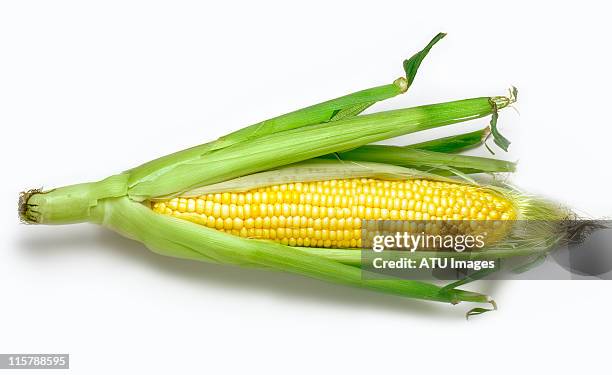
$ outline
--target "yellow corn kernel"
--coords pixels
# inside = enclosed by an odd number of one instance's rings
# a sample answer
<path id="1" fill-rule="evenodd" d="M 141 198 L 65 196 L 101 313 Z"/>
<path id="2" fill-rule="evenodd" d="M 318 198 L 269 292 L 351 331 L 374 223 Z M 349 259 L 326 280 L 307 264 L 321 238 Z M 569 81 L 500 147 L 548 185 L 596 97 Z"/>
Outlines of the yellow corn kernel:
<path id="1" fill-rule="evenodd" d="M 361 247 L 361 228 L 363 220 L 514 220 L 517 215 L 512 202 L 496 193 L 471 185 L 420 179 L 399 181 L 359 178 L 344 180 L 334 180 L 274 185 L 245 192 L 209 194 L 196 197 L 180 197 L 152 202 L 152 208 L 156 213 L 177 217 L 242 237 L 267 239 L 293 246 L 326 247 Z"/>

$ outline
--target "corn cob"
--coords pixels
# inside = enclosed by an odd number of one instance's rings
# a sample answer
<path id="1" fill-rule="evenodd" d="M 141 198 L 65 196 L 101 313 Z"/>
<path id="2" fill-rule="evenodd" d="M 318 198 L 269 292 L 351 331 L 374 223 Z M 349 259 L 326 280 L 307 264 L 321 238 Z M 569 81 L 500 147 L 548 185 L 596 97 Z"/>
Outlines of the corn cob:
<path id="1" fill-rule="evenodd" d="M 172 199 L 154 202 L 151 207 L 155 212 L 172 216 L 246 238 L 267 239 L 291 246 L 338 248 L 353 248 L 362 246 L 362 220 L 509 220 L 516 218 L 515 209 L 510 201 L 496 193 L 476 186 L 422 179 L 404 180 L 363 179 L 330 180 L 305 183 L 300 182 L 276 185 L 237 193 L 215 193 L 194 197 L 176 197 Z"/>

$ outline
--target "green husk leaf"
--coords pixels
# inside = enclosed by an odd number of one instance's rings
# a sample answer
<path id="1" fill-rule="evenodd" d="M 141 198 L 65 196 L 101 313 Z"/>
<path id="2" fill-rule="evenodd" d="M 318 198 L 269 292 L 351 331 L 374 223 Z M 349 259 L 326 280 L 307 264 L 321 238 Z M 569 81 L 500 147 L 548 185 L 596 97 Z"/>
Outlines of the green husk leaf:
<path id="1" fill-rule="evenodd" d="M 217 141 L 213 150 L 230 146 L 237 143 L 244 142 L 271 134 L 310 125 L 323 123 L 348 116 L 342 114 L 346 112 L 353 112 L 360 108 L 364 109 L 379 101 L 385 100 L 405 92 L 405 83 L 397 80 L 390 84 L 376 87 L 360 91 L 294 111 L 283 115 L 254 124 L 222 137 Z"/>
<path id="2" fill-rule="evenodd" d="M 355 108 L 373 103 L 390 98 L 405 92 L 406 88 L 406 80 L 402 77 L 393 83 L 364 90 L 291 112 L 244 128 L 213 141 L 155 159 L 130 170 L 130 185 L 143 181 L 152 180 L 179 164 L 186 163 L 200 158 L 207 154 L 238 144 L 247 142 L 253 139 L 276 133 L 308 126 L 308 125 L 325 123 L 336 115 L 339 119 L 343 109 Z"/>
<path id="3" fill-rule="evenodd" d="M 405 92 L 412 84 L 417 73 L 421 63 L 434 45 L 447 34 L 439 33 L 431 40 L 425 48 L 408 59 L 403 62 L 404 69 L 406 74 L 406 79 L 400 78 L 394 83 L 401 87 L 402 87 Z M 329 121 L 334 121 L 352 117 L 358 115 L 368 108 L 376 103 L 376 101 L 371 101 L 357 104 L 353 106 L 344 108 L 337 111 Z"/>
<path id="4" fill-rule="evenodd" d="M 180 219 L 154 213 L 151 209 L 126 197 L 103 200 L 98 204 L 92 216 L 92 220 L 124 235 L 142 242 L 153 251 L 163 255 L 219 263 L 258 267 L 294 273 L 322 280 L 366 288 L 407 297 L 452 303 L 464 301 L 477 302 L 487 302 L 487 297 L 477 293 L 460 290 L 444 290 L 436 285 L 418 281 L 400 280 L 368 280 L 363 278 L 360 269 L 306 253 L 294 248 L 271 242 L 251 240 L 228 234 Z"/>
<path id="5" fill-rule="evenodd" d="M 306 161 L 240 177 L 214 184 L 203 186 L 181 193 L 181 197 L 193 197 L 211 193 L 240 192 L 272 185 L 299 182 L 324 181 L 322 180 L 357 178 L 403 179 L 424 178 L 448 181 L 452 180 L 422 171 L 388 164 L 365 162 L 344 161 L 331 159 L 312 159 Z M 157 197 L 154 200 L 164 200 L 173 196 Z"/>
<path id="6" fill-rule="evenodd" d="M 429 52 L 434 45 L 439 41 L 447 35 L 444 33 L 438 33 L 430 42 L 424 49 L 414 55 L 409 59 L 405 60 L 403 64 L 406 75 L 408 85 L 408 89 L 411 86 L 422 62 Z"/>
<path id="7" fill-rule="evenodd" d="M 363 103 L 347 108 L 337 111 L 332 117 L 329 121 L 335 121 L 353 117 L 358 115 L 377 102 L 366 102 L 368 103 Z"/>
<path id="8" fill-rule="evenodd" d="M 466 151 L 482 145 L 490 133 L 489 127 L 485 127 L 485 128 L 471 132 L 450 136 L 419 143 L 409 145 L 403 147 L 414 149 L 418 149 L 428 151 L 448 153 L 456 153 Z"/>
<path id="9" fill-rule="evenodd" d="M 487 269 L 483 269 L 472 273 L 461 279 L 454 282 L 448 284 L 441 289 L 445 290 L 450 290 L 455 289 L 461 286 L 483 278 L 495 272 L 499 271 L 499 262 L 496 262 L 494 268 Z"/>
<path id="10" fill-rule="evenodd" d="M 492 115 L 490 126 L 491 128 L 491 133 L 494 139 L 494 142 L 502 149 L 507 152 L 510 144 L 510 141 L 506 138 L 500 134 L 497 128 L 498 113 L 496 109 Z"/>
<path id="11" fill-rule="evenodd" d="M 489 312 L 494 311 L 497 309 L 496 307 L 492 308 L 485 308 L 477 307 L 470 310 L 466 313 L 466 320 L 470 320 L 468 319 L 472 316 L 481 315 L 481 314 Z"/>
<path id="12" fill-rule="evenodd" d="M 400 77 L 392 83 L 363 90 L 310 106 L 251 125 L 224 136 L 215 141 L 204 144 L 150 161 L 130 171 L 131 183 L 155 178 L 158 174 L 177 163 L 186 162 L 193 158 L 197 158 L 207 153 L 260 137 L 276 133 L 311 125 L 346 119 L 357 115 L 377 102 L 405 93 L 410 85 L 406 78 Z M 439 34 L 429 43 L 427 47 L 407 61 L 412 61 L 413 68 L 410 72 L 410 83 L 414 79 L 421 62 L 435 43 L 442 38 Z"/>
<path id="13" fill-rule="evenodd" d="M 300 127 L 306 125 L 339 120 L 356 116 L 377 102 L 387 99 L 407 91 L 417 74 L 421 64 L 433 46 L 447 34 L 439 33 L 431 40 L 425 48 L 403 62 L 406 78 L 399 78 L 390 85 L 382 86 L 378 88 L 365 90 L 309 107 L 269 120 L 248 127 L 221 138 L 228 145 L 236 141 L 240 142 L 255 137 Z"/>
<path id="14" fill-rule="evenodd" d="M 455 153 L 465 151 L 479 146 L 484 144 L 491 154 L 495 154 L 485 142 L 492 134 L 496 144 L 506 151 L 511 142 L 508 139 L 501 135 L 497 127 L 497 122 L 498 118 L 497 111 L 494 110 L 491 121 L 489 126 L 479 130 L 472 132 L 445 137 L 425 142 L 409 145 L 404 147 L 411 148 L 416 148 L 431 151 L 450 153 Z M 516 102 L 518 91 L 516 87 L 512 86 L 508 98 L 492 98 L 492 106 L 506 106 Z"/>
<path id="15" fill-rule="evenodd" d="M 360 161 L 365 161 L 390 164 L 431 171 L 442 170 L 448 172 L 454 170 L 460 173 L 465 173 L 462 171 L 468 171 L 468 173 L 485 173 L 514 172 L 516 165 L 512 162 L 482 157 L 451 154 L 407 147 L 380 145 L 365 145 L 349 151 L 336 153 L 332 155 L 327 155 L 323 158 L 336 158 L 341 160 Z"/>
<path id="16" fill-rule="evenodd" d="M 193 156 L 187 160 L 179 153 L 170 156 L 159 170 L 140 180 L 134 180 L 131 175 L 129 194 L 133 199 L 142 200 L 184 192 L 194 188 L 309 159 L 331 153 L 344 151 L 370 143 L 409 133 L 483 117 L 492 113 L 494 102 L 499 109 L 510 102 L 500 97 L 492 98 L 484 97 L 383 112 L 366 115 L 275 133 L 208 153 Z M 191 149 L 185 151 L 191 153 Z"/>

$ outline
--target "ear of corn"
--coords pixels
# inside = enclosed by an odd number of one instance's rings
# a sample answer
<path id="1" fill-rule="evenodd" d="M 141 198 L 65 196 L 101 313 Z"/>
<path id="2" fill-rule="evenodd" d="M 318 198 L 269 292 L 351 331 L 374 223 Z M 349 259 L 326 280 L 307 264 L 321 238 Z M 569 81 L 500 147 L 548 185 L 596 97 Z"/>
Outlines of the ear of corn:
<path id="1" fill-rule="evenodd" d="M 276 185 L 235 193 L 212 193 L 191 198 L 181 197 L 153 203 L 152 208 L 157 213 L 172 216 L 246 238 L 273 240 L 285 245 L 326 248 L 357 248 L 362 246 L 362 220 L 401 220 L 405 221 L 428 220 L 460 221 L 465 220 L 511 220 L 516 218 L 516 212 L 511 202 L 498 194 L 467 184 L 443 182 L 425 179 L 393 180 L 355 178 L 351 179 L 337 179 L 304 183 L 300 182 Z"/>
<path id="2" fill-rule="evenodd" d="M 328 258 L 324 254 L 315 256 L 306 252 L 281 244 L 242 238 L 184 220 L 157 214 L 140 201 L 168 195 L 176 195 L 201 186 L 206 186 L 302 160 L 361 146 L 367 143 L 411 132 L 485 116 L 495 110 L 496 102 L 500 108 L 510 103 L 510 99 L 501 98 L 480 98 L 350 118 L 319 125 L 311 125 L 258 138 L 246 143 L 240 143 L 202 155 L 187 162 L 170 163 L 138 182 L 134 182 L 130 171 L 99 182 L 61 188 L 45 193 L 34 192 L 23 196 L 20 211 L 24 219 L 31 222 L 53 224 L 84 221 L 97 222 L 144 243 L 153 250 L 171 256 L 208 261 L 266 267 L 298 273 L 321 279 L 366 287 L 410 297 L 455 303 L 461 301 L 488 302 L 490 297 L 457 289 L 444 290 L 436 285 L 411 281 L 385 280 L 363 280 L 359 269 Z M 339 170 L 346 170 L 346 161 L 342 167 L 328 172 L 338 179 Z M 405 173 L 425 173 L 407 169 Z M 245 163 L 244 155 L 249 155 L 249 163 Z M 384 168 L 371 169 L 400 168 L 389 165 Z M 106 187 L 112 181 L 112 190 Z M 357 162 L 352 165 L 365 164 Z"/>
<path id="3" fill-rule="evenodd" d="M 322 256 L 316 256 L 285 245 L 242 238 L 184 220 L 157 214 L 140 201 L 171 195 L 177 195 L 194 188 L 203 187 L 278 166 L 356 147 L 372 142 L 408 132 L 421 130 L 485 116 L 493 111 L 498 101 L 500 108 L 510 103 L 508 98 L 479 98 L 356 117 L 325 124 L 307 126 L 262 137 L 246 143 L 240 143 L 202 155 L 188 162 L 171 163 L 134 184 L 130 171 L 97 183 L 84 184 L 56 189 L 46 193 L 33 192 L 23 196 L 20 211 L 23 219 L 31 222 L 51 224 L 84 221 L 91 221 L 99 223 L 144 243 L 153 250 L 167 255 L 200 260 L 268 267 L 294 272 L 325 280 L 357 285 L 410 297 L 455 303 L 461 301 L 487 302 L 489 297 L 455 289 L 448 291 L 432 284 L 393 280 L 363 280 L 359 269 Z M 346 164 L 362 166 L 368 162 L 338 162 L 340 165 L 329 171 L 328 178 L 338 178 L 347 170 Z M 370 172 L 378 170 L 397 176 L 399 167 L 379 163 L 379 167 L 365 166 Z M 417 175 L 429 175 L 423 172 L 403 168 L 404 174 Z M 117 181 L 119 186 L 108 191 L 105 187 L 108 181 Z M 68 204 L 76 196 L 81 198 Z M 249 163 L 244 162 L 247 154 Z"/>
<path id="4" fill-rule="evenodd" d="M 361 247 L 361 224 L 366 220 L 466 220 L 534 220 L 528 232 L 512 233 L 512 226 L 503 226 L 498 236 L 502 238 L 501 242 L 491 240 L 483 252 L 476 253 L 436 252 L 436 255 L 492 259 L 541 253 L 548 250 L 556 241 L 557 230 L 552 223 L 567 219 L 570 212 L 557 204 L 521 193 L 509 187 L 490 185 L 486 186 L 445 178 L 420 171 L 385 164 L 343 162 L 335 160 L 314 160 L 195 189 L 174 197 L 159 198 L 151 203 L 154 211 L 246 238 L 267 239 L 295 247 L 315 247 L 314 254 L 350 264 L 359 264 L 361 257 L 358 251 L 340 249 Z M 407 255 L 419 258 L 435 255 L 424 251 Z M 405 252 L 390 255 L 406 256 Z"/>
<path id="5" fill-rule="evenodd" d="M 561 217 L 561 213 L 536 199 L 513 193 L 511 188 L 477 185 L 464 173 L 512 171 L 515 164 L 490 159 L 445 154 L 436 151 L 454 152 L 467 145 L 475 145 L 474 133 L 405 148 L 365 145 L 396 136 L 492 115 L 491 130 L 501 148 L 509 144 L 496 130 L 497 111 L 511 104 L 516 97 L 483 97 L 364 115 L 359 114 L 374 103 L 406 91 L 427 52 L 443 35 L 438 35 L 427 47 L 405 63 L 406 76 L 391 84 L 362 91 L 309 107 L 253 125 L 212 142 L 166 156 L 98 182 L 68 186 L 46 192 L 30 191 L 20 197 L 20 217 L 28 223 L 57 224 L 88 221 L 103 225 L 139 241 L 159 254 L 203 261 L 277 269 L 324 280 L 369 288 L 410 297 L 453 303 L 462 301 L 490 302 L 490 298 L 482 294 L 415 281 L 363 279 L 355 261 L 359 225 L 365 219 L 424 218 L 524 219 Z M 512 256 L 512 250 L 501 241 L 491 249 L 505 256 Z M 459 180 L 441 176 L 446 173 L 461 176 Z M 531 254 L 525 245 L 524 254 Z"/>

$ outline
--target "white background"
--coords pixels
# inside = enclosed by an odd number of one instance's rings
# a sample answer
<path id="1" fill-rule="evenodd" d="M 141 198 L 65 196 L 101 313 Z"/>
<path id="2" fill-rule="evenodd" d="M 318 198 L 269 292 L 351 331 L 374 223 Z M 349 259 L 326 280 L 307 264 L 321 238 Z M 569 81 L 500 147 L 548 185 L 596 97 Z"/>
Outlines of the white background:
<path id="1" fill-rule="evenodd" d="M 508 282 L 492 285 L 474 284 L 469 288 L 493 293 L 501 309 L 466 322 L 463 314 L 470 305 L 453 306 L 408 300 L 277 273 L 180 261 L 151 254 L 141 245 L 92 225 L 40 227 L 20 225 L 15 211 L 18 192 L 27 188 L 56 186 L 103 178 L 161 155 L 206 141 L 259 120 L 353 91 L 390 82 L 402 74 L 401 61 L 423 47 L 438 30 L 450 33 L 429 55 L 409 93 L 374 107 L 381 110 L 464 98 L 505 94 L 510 84 L 519 87 L 518 111 L 504 110 L 499 125 L 514 142 L 511 154 L 497 156 L 521 161 L 514 182 L 526 189 L 567 203 L 583 214 L 595 217 L 612 216 L 609 101 L 610 93 L 609 11 L 602 2 L 464 2 L 312 1 L 296 2 L 6 1 L 0 7 L 0 124 L 2 131 L 2 233 L 5 240 L 0 253 L 0 353 L 71 353 L 71 373 L 224 373 L 228 372 L 347 373 L 399 372 L 508 373 L 545 371 L 590 372 L 608 367 L 612 283 L 606 282 Z"/>

